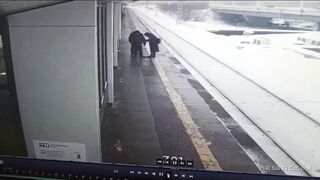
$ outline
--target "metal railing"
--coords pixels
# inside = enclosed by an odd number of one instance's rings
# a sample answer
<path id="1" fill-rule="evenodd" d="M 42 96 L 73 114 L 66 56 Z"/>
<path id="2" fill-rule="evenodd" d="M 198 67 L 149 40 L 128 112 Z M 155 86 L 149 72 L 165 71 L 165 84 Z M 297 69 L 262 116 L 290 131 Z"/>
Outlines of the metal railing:
<path id="1" fill-rule="evenodd" d="M 266 2 L 262 1 L 258 1 L 246 2 L 245 4 L 241 4 L 237 2 L 233 1 L 231 1 L 226 4 L 216 3 L 211 3 L 210 7 L 213 9 L 237 10 L 250 11 L 255 11 L 259 12 L 260 11 L 264 12 L 277 13 L 284 14 L 284 13 L 288 14 L 309 15 L 316 16 L 320 16 L 320 2 L 318 6 L 315 3 L 315 6 L 310 7 L 306 7 L 304 1 L 301 1 L 297 4 L 292 5 L 294 6 L 289 6 L 289 3 L 287 7 L 283 6 L 278 6 L 280 5 L 276 3 L 278 2 L 270 3 L 269 1 L 267 5 Z"/>

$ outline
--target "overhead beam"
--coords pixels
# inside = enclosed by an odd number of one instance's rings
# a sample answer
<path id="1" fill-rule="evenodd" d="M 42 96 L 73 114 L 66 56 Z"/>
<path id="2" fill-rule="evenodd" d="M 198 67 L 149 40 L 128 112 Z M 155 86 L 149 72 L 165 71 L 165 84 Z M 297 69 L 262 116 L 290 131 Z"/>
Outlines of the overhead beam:
<path id="1" fill-rule="evenodd" d="M 27 2 L 16 1 L 10 0 L 12 1 L 6 0 L 8 1 L 4 1 L 0 2 L 0 16 L 6 16 L 19 13 L 23 13 L 24 12 L 33 10 L 46 7 L 55 5 L 71 1 L 73 0 L 66 0 L 48 1 L 26 1 Z"/>

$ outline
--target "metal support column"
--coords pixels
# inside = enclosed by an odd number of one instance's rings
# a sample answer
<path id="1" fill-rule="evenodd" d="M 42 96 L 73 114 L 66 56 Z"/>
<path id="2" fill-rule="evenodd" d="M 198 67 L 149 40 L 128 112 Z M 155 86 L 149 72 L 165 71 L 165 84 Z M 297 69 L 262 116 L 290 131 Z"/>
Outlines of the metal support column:
<path id="1" fill-rule="evenodd" d="M 106 89 L 105 88 L 105 84 L 106 80 L 104 75 L 106 68 L 105 70 L 106 57 L 106 53 L 105 49 L 106 43 L 105 38 L 106 34 L 106 30 L 104 26 L 106 20 L 105 17 L 105 13 L 104 4 L 101 4 L 100 8 L 101 12 L 101 20 L 100 24 L 101 28 L 101 36 L 102 48 L 101 46 L 102 51 L 101 68 L 101 73 L 102 85 L 101 83 L 103 90 L 102 92 L 104 93 Z"/>
<path id="2" fill-rule="evenodd" d="M 119 3 L 114 2 L 113 5 L 113 33 L 114 31 L 113 36 L 113 53 L 114 67 L 118 67 L 118 33 L 119 29 L 118 24 L 119 19 L 118 16 L 118 10 L 117 5 Z"/>
<path id="3" fill-rule="evenodd" d="M 120 49 L 119 47 L 120 43 L 119 43 L 121 31 L 121 16 L 120 12 L 121 13 L 120 9 L 121 5 L 121 3 L 117 2 L 115 3 L 114 4 L 114 10 L 116 21 L 114 22 L 115 24 L 116 27 L 117 25 L 116 37 L 117 35 L 117 47 L 118 51 Z"/>
<path id="4" fill-rule="evenodd" d="M 101 63 L 103 58 L 102 53 L 103 55 L 102 42 L 102 29 L 101 24 L 102 18 L 101 14 L 102 16 L 101 4 L 98 4 L 97 7 L 97 27 L 98 45 L 98 78 L 99 96 L 99 104 L 101 108 L 102 95 L 103 89 L 102 83 L 103 85 L 103 80 L 101 74 L 102 76 L 102 63 Z"/>
<path id="5" fill-rule="evenodd" d="M 122 4 L 120 3 L 118 3 L 119 5 L 118 9 L 119 23 L 118 22 L 119 28 L 119 40 L 121 40 L 122 36 L 121 37 L 122 33 L 121 35 L 122 28 L 121 30 L 122 20 Z"/>
<path id="6" fill-rule="evenodd" d="M 113 13 L 113 2 L 108 2 L 107 5 L 107 14 L 106 18 L 107 22 L 107 71 L 108 89 L 108 103 L 113 103 L 114 101 L 114 73 L 113 66 L 114 68 L 113 51 L 114 53 L 113 46 Z"/>
<path id="7" fill-rule="evenodd" d="M 103 50 L 104 54 L 103 59 L 103 74 L 102 74 L 104 82 L 103 81 L 104 89 L 103 88 L 104 92 L 104 94 L 107 90 L 107 42 L 106 38 L 107 32 L 106 20 L 107 16 L 106 11 L 106 5 L 104 2 L 102 5 L 103 18 L 101 19 L 103 19 L 102 23 L 103 35 L 102 39 L 103 45 Z"/>

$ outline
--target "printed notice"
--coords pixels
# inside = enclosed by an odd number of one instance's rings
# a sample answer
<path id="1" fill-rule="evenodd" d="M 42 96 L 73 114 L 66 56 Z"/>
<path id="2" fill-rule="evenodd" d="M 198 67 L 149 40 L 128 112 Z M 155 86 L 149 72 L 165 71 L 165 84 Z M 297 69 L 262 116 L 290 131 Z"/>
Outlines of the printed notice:
<path id="1" fill-rule="evenodd" d="M 45 141 L 37 140 L 33 140 L 34 147 L 35 151 L 35 154 L 36 158 L 43 159 L 68 160 L 71 161 L 86 161 L 86 151 L 85 144 L 76 143 L 62 142 Z"/>

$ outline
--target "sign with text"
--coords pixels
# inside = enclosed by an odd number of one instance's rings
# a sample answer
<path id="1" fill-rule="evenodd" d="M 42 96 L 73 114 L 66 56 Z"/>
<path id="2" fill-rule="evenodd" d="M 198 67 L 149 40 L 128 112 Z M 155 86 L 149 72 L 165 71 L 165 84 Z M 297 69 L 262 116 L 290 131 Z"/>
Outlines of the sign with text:
<path id="1" fill-rule="evenodd" d="M 41 140 L 33 140 L 34 150 L 35 148 L 35 154 L 36 158 L 43 159 L 65 160 L 74 161 L 86 161 L 86 151 L 85 144 L 76 143 L 64 142 L 43 141 Z"/>

